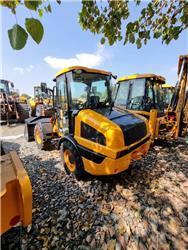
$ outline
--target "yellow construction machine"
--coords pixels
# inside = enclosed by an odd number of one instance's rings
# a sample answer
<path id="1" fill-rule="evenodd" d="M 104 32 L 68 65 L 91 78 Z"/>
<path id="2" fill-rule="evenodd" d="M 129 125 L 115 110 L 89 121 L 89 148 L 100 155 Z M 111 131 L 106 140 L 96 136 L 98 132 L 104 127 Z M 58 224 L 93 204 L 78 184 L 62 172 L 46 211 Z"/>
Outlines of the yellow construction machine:
<path id="1" fill-rule="evenodd" d="M 2 123 L 7 122 L 5 123 L 9 124 L 12 122 L 24 122 L 29 116 L 29 107 L 25 101 L 25 99 L 23 102 L 23 99 L 20 99 L 19 93 L 12 90 L 10 89 L 14 87 L 14 84 L 11 82 L 7 80 L 0 79 L 0 122 Z"/>
<path id="2" fill-rule="evenodd" d="M 26 121 L 26 128 L 25 132 L 26 136 L 30 140 L 35 139 L 37 146 L 41 149 L 47 149 L 50 144 L 56 142 L 61 153 L 65 169 L 70 173 L 73 173 L 78 179 L 82 177 L 85 172 L 95 175 L 110 175 L 117 174 L 127 169 L 132 161 L 139 159 L 146 154 L 150 146 L 150 135 L 147 120 L 141 116 L 128 112 L 121 112 L 114 108 L 112 104 L 111 85 L 112 73 L 101 70 L 93 69 L 80 66 L 77 66 L 64 69 L 57 74 L 54 80 L 57 84 L 54 88 L 54 114 L 51 118 L 47 117 L 41 117 L 31 118 Z"/>
<path id="3" fill-rule="evenodd" d="M 165 78 L 154 74 L 137 74 L 123 77 L 118 80 L 117 85 L 116 91 L 114 99 L 114 105 L 121 110 L 130 110 L 135 113 L 141 115 L 149 120 L 149 126 L 152 140 L 159 139 L 166 139 L 173 138 L 175 139 L 179 136 L 184 136 L 187 134 L 188 122 L 188 107 L 186 93 L 186 89 L 188 85 L 187 75 L 188 73 L 188 55 L 180 56 L 179 60 L 178 69 L 178 81 L 174 89 L 174 93 L 171 102 L 166 110 L 165 100 L 164 102 L 165 95 L 164 90 Z"/>
<path id="4" fill-rule="evenodd" d="M 0 188 L 1 188 L 0 192 L 1 196 L 0 207 L 1 214 L 0 221 L 0 235 L 4 233 L 12 227 L 18 225 L 18 223 L 25 227 L 31 224 L 32 218 L 32 189 L 30 181 L 28 176 L 18 156 L 14 150 L 5 155 L 3 149 L 1 145 L 1 153 L 4 153 L 1 156 L 1 162 L 0 173 L 1 179 Z"/>
<path id="5" fill-rule="evenodd" d="M 53 93 L 52 89 L 48 88 L 46 83 L 41 83 L 41 85 L 39 86 L 34 86 L 34 98 L 31 98 L 29 101 L 29 103 L 31 111 L 31 116 L 45 116 L 49 113 L 50 113 L 52 106 L 52 97 Z"/>

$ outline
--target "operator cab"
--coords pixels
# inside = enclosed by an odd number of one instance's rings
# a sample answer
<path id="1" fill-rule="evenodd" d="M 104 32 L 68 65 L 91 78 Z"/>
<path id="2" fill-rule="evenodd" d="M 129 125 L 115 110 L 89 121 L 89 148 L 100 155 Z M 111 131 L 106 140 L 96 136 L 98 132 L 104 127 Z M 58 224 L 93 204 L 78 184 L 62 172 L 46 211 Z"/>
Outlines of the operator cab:
<path id="1" fill-rule="evenodd" d="M 15 85 L 11 82 L 7 80 L 0 79 L 0 92 L 2 93 L 6 93 L 8 96 L 10 94 L 10 90 L 9 85 L 10 83 L 10 87 L 13 88 L 14 86 Z"/>
<path id="2" fill-rule="evenodd" d="M 125 108 L 129 110 L 141 111 L 145 111 L 148 112 L 152 109 L 157 109 L 159 114 L 164 112 L 165 105 L 164 104 L 164 92 L 162 86 L 165 82 L 165 78 L 152 74 L 137 74 L 127 77 L 123 77 L 118 80 L 117 87 L 116 86 L 114 105 L 117 107 L 122 108 L 120 107 Z"/>
<path id="3" fill-rule="evenodd" d="M 169 108 L 168 107 L 171 103 L 172 98 L 175 92 L 175 87 L 169 84 L 163 84 L 162 86 L 164 94 L 164 96 L 165 108 Z"/>
<path id="4" fill-rule="evenodd" d="M 74 115 L 80 110 L 87 109 L 99 109 L 104 108 L 110 106 L 112 101 L 111 94 L 111 73 L 104 71 L 97 70 L 93 69 L 89 69 L 84 67 L 74 66 L 59 72 L 55 78 L 56 84 L 56 106 L 57 106 L 60 118 L 61 118 L 60 127 L 65 129 L 65 127 L 70 128 L 70 132 L 73 128 L 72 123 L 72 119 Z M 61 123 L 64 121 L 64 124 Z"/>

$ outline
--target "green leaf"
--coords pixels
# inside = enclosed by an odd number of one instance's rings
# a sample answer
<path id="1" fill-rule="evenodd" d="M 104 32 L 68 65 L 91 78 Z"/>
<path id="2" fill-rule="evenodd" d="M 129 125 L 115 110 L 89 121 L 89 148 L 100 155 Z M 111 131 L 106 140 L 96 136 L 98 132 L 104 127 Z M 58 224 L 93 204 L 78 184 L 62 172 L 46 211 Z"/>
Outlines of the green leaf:
<path id="1" fill-rule="evenodd" d="M 44 31 L 43 26 L 39 20 L 38 19 L 30 18 L 26 18 L 25 25 L 28 32 L 36 43 L 39 44 L 41 41 L 43 37 Z"/>
<path id="2" fill-rule="evenodd" d="M 33 0 L 35 1 L 28 0 L 24 0 L 24 4 L 27 8 L 31 10 L 35 10 L 36 11 L 40 4 L 41 6 L 42 2 L 41 0 Z"/>
<path id="3" fill-rule="evenodd" d="M 103 36 L 100 41 L 101 44 L 104 44 L 105 42 L 105 38 Z"/>
<path id="4" fill-rule="evenodd" d="M 156 31 L 154 34 L 154 38 L 156 38 L 156 39 L 160 37 L 161 36 L 161 32 L 160 31 Z"/>
<path id="5" fill-rule="evenodd" d="M 38 13 L 41 18 L 43 15 L 43 9 L 38 9 Z"/>
<path id="6" fill-rule="evenodd" d="M 133 44 L 135 43 L 135 37 L 133 33 L 131 33 L 129 37 L 129 42 Z"/>
<path id="7" fill-rule="evenodd" d="M 19 25 L 18 24 L 14 25 L 12 29 L 8 30 L 8 34 L 10 43 L 13 49 L 18 50 L 22 49 L 25 45 L 27 41 L 28 36 L 27 32 Z"/>
<path id="8" fill-rule="evenodd" d="M 136 42 L 138 50 L 139 49 L 143 46 L 142 45 L 141 40 L 138 38 Z"/>
<path id="9" fill-rule="evenodd" d="M 52 11 L 50 3 L 47 7 L 49 13 L 50 12 L 51 14 Z"/>

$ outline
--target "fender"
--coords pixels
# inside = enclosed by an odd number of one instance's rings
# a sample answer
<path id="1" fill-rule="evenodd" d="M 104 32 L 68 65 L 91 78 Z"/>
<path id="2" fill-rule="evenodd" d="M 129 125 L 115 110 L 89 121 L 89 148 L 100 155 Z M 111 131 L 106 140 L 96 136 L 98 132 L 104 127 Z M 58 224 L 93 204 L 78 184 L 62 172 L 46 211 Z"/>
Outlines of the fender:
<path id="1" fill-rule="evenodd" d="M 66 140 L 67 140 L 73 144 L 79 154 L 79 150 L 78 149 L 76 140 L 71 136 L 73 135 L 65 135 L 64 137 L 59 140 L 58 145 L 58 150 L 59 150 L 62 143 Z"/>

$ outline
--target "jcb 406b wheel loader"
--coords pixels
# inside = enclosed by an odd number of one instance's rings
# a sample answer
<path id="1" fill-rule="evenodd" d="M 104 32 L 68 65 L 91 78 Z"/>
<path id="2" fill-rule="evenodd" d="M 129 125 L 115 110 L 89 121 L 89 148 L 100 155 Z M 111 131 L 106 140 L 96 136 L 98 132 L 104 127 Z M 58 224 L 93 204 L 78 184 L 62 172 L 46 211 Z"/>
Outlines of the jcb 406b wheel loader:
<path id="1" fill-rule="evenodd" d="M 77 178 L 81 177 L 85 171 L 93 175 L 110 175 L 119 173 L 127 169 L 132 161 L 141 158 L 141 156 L 146 154 L 150 146 L 150 135 L 146 119 L 130 112 L 121 112 L 116 110 L 112 105 L 111 88 L 111 80 L 112 74 L 105 71 L 76 66 L 68 68 L 61 71 L 56 75 L 55 79 L 56 83 L 55 114 L 52 118 L 47 118 L 29 119 L 26 125 L 26 129 L 29 133 L 29 137 L 32 137 L 34 132 L 35 141 L 40 149 L 48 148 L 48 143 L 58 139 L 58 146 L 60 149 L 65 168 L 70 172 L 75 174 Z"/>
<path id="2" fill-rule="evenodd" d="M 154 74 L 138 74 L 130 76 L 126 76 L 119 79 L 117 83 L 117 87 L 115 97 L 115 106 L 122 110 L 125 109 L 131 110 L 133 112 L 141 115 L 149 120 L 149 126 L 152 140 L 159 139 L 175 139 L 179 136 L 184 136 L 187 134 L 188 124 L 188 103 L 187 99 L 186 88 L 188 88 L 188 55 L 180 56 L 179 60 L 178 69 L 178 80 L 177 84 L 174 89 L 174 93 L 170 104 L 167 109 L 164 101 L 165 93 L 164 89 L 165 80 L 162 76 L 158 76 Z"/>
<path id="3" fill-rule="evenodd" d="M 31 224 L 32 218 L 32 189 L 30 181 L 28 176 L 22 164 L 15 151 L 12 151 L 7 154 L 4 154 L 2 146 L 1 151 L 4 155 L 1 155 L 1 162 L 0 173 L 1 181 L 0 186 L 1 190 L 0 191 L 1 196 L 0 207 L 1 214 L 0 221 L 0 235 L 4 233 L 12 227 L 20 223 L 25 227 Z"/>
<path id="4" fill-rule="evenodd" d="M 5 80 L 0 79 L 0 108 L 1 106 L 0 113 L 0 119 L 1 123 L 5 122 L 8 124 L 11 122 L 23 122 L 26 120 L 25 119 L 29 118 L 29 107 L 26 102 L 21 102 L 18 95 L 18 99 L 16 96 L 12 95 L 10 89 L 10 84 L 13 89 L 14 85 L 12 82 Z"/>

